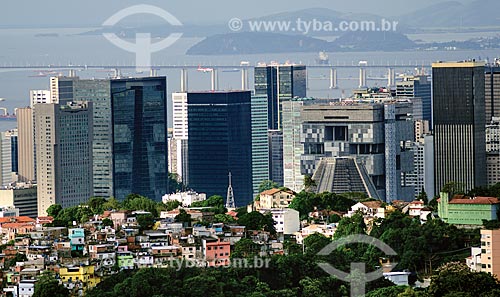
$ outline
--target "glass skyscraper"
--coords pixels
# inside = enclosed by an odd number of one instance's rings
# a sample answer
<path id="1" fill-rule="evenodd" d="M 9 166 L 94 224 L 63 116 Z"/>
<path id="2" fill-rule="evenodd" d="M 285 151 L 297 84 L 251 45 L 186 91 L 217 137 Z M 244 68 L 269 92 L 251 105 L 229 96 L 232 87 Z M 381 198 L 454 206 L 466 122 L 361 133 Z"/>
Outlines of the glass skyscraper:
<path id="1" fill-rule="evenodd" d="M 484 63 L 480 62 L 470 61 L 466 62 L 444 63 L 433 63 L 433 116 L 435 175 L 435 193 L 439 193 L 446 183 L 455 182 L 464 191 L 470 190 L 478 186 L 486 185 L 486 157 L 485 134 L 485 72 Z"/>
<path id="2" fill-rule="evenodd" d="M 111 102 L 113 134 L 113 173 L 114 195 L 117 199 L 123 200 L 128 194 L 134 193 L 142 195 L 157 201 L 161 201 L 162 196 L 168 192 L 167 135 L 167 110 L 166 77 L 152 77 L 148 78 L 111 79 Z"/>
<path id="3" fill-rule="evenodd" d="M 266 96 L 256 96 L 252 98 L 250 91 L 231 91 L 227 92 L 217 91 L 215 92 L 195 92 L 187 94 L 187 119 L 188 132 L 186 165 L 188 186 L 198 192 L 205 192 L 207 196 L 216 195 L 225 196 L 228 188 L 228 174 L 232 173 L 232 185 L 237 206 L 245 205 L 251 201 L 260 183 L 268 178 L 267 119 Z"/>
<path id="4" fill-rule="evenodd" d="M 271 130 L 281 130 L 281 109 L 281 103 L 295 97 L 306 98 L 307 79 L 306 66 L 302 65 L 274 65 L 264 65 L 255 67 L 254 79 L 255 85 L 255 95 L 266 95 L 268 99 L 268 128 Z"/>
<path id="5" fill-rule="evenodd" d="M 77 77 L 56 77 L 51 79 L 51 91 L 54 101 L 62 103 L 73 100 L 80 101 L 84 100 L 93 102 L 93 120 L 94 126 L 93 143 L 93 182 L 94 190 L 93 195 L 97 197 L 109 197 L 113 196 L 113 182 L 112 135 L 111 106 L 111 84 L 110 80 L 100 79 L 81 79 Z"/>
<path id="6" fill-rule="evenodd" d="M 56 77 L 51 79 L 51 93 L 54 101 L 62 103 L 74 100 L 85 100 L 93 102 L 93 121 L 94 125 L 93 142 L 93 196 L 108 197 L 114 196 L 123 200 L 128 194 L 135 193 L 157 200 L 167 193 L 166 185 L 168 176 L 166 164 L 167 147 L 166 138 L 167 131 L 166 82 L 166 77 L 150 78 L 118 79 L 81 79 L 77 77 Z M 123 164 L 115 165 L 115 160 L 130 162 L 130 169 L 125 169 Z M 130 172 L 134 172 L 133 178 Z M 126 141 L 130 142 L 127 146 Z"/>

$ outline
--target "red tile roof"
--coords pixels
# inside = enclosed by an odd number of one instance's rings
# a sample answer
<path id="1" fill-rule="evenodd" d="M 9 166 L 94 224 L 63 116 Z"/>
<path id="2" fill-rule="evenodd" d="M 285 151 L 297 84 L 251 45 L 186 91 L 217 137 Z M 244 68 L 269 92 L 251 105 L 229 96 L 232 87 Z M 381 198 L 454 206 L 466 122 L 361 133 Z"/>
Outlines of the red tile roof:
<path id="1" fill-rule="evenodd" d="M 279 192 L 282 190 L 278 189 L 274 189 L 276 188 L 268 190 L 267 190 L 260 193 L 260 195 L 274 195 L 274 194 Z"/>
<path id="2" fill-rule="evenodd" d="M 378 200 L 376 201 L 374 201 L 360 202 L 364 205 L 369 208 L 374 209 L 382 207 L 383 202 Z"/>
<path id="3" fill-rule="evenodd" d="M 32 222 L 36 222 L 34 221 L 36 220 L 26 216 L 20 216 L 16 217 L 6 217 L 0 218 L 0 224 L 16 222 L 17 223 Z"/>
<path id="4" fill-rule="evenodd" d="M 487 205 L 500 204 L 500 200 L 498 198 L 494 197 L 476 197 L 471 199 L 463 198 L 455 198 L 449 201 L 449 204 L 474 204 Z"/>

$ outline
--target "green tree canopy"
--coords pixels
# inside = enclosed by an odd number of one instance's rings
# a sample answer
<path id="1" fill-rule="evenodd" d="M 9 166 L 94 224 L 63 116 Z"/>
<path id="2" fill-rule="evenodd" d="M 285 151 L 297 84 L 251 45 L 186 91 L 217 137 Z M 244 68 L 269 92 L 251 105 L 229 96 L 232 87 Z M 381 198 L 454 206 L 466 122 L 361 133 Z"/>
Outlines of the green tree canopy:
<path id="1" fill-rule="evenodd" d="M 35 289 L 34 292 L 33 297 L 66 297 L 70 296 L 69 290 L 64 287 L 57 279 L 55 279 L 52 273 L 43 274 L 35 285 Z"/>
<path id="2" fill-rule="evenodd" d="M 53 218 L 57 217 L 57 216 L 62 210 L 63 209 L 61 205 L 59 204 L 54 204 L 50 206 L 49 207 L 46 211 L 48 215 L 53 217 Z"/>
<path id="3" fill-rule="evenodd" d="M 280 186 L 279 184 L 271 180 L 265 180 L 261 182 L 258 189 L 258 193 L 261 193 L 267 190 L 273 189 L 275 188 L 279 188 Z"/>
<path id="4" fill-rule="evenodd" d="M 135 194 L 129 194 L 123 202 L 123 208 L 133 211 L 141 210 L 149 212 L 155 217 L 158 217 L 157 204 L 156 202 L 146 197 Z"/>
<path id="5" fill-rule="evenodd" d="M 271 213 L 262 214 L 259 212 L 255 211 L 253 212 L 247 213 L 238 218 L 238 224 L 245 226 L 247 231 L 254 230 L 261 230 L 266 231 L 271 233 L 269 234 L 276 234 L 276 230 L 274 225 L 275 223 L 272 217 Z"/>

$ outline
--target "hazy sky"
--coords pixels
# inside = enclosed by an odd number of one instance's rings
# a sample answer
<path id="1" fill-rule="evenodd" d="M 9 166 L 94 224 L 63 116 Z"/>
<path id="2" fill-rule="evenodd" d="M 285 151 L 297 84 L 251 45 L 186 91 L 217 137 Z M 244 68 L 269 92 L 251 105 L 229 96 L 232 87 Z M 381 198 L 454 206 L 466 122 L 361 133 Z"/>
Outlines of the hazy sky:
<path id="1" fill-rule="evenodd" d="M 392 16 L 407 13 L 440 2 L 436 0 L 403 1 L 399 0 L 270 0 L 174 0 L 144 0 L 140 1 L 124 0 L 47 0 L 43 1 L 37 0 L 7 0 L 0 4 L 0 27 L 11 26 L 35 26 L 68 25 L 78 26 L 83 25 L 99 25 L 106 19 L 117 11 L 131 5 L 138 4 L 150 4 L 159 6 L 173 14 L 184 23 L 203 23 L 224 22 L 233 17 L 238 17 L 243 19 L 267 15 L 274 13 L 314 7 L 324 7 L 343 12 L 369 13 Z M 463 3 L 471 0 L 458 0 Z"/>

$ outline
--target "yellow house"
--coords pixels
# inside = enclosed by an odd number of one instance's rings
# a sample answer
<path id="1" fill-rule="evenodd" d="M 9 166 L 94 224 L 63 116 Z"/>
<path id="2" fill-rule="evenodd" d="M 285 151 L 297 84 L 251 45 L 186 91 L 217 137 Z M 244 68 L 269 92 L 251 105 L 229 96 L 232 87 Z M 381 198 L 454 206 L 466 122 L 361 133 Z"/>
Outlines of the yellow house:
<path id="1" fill-rule="evenodd" d="M 295 197 L 295 193 L 291 190 L 275 189 L 271 189 L 260 193 L 259 201 L 257 209 L 285 208 L 288 208 L 289 205 Z"/>
<path id="2" fill-rule="evenodd" d="M 98 284 L 101 280 L 99 276 L 95 275 L 95 267 L 91 265 L 87 266 L 71 267 L 61 267 L 59 270 L 60 279 L 65 287 L 71 290 L 75 288 L 81 288 L 85 291 L 94 287 Z"/>

